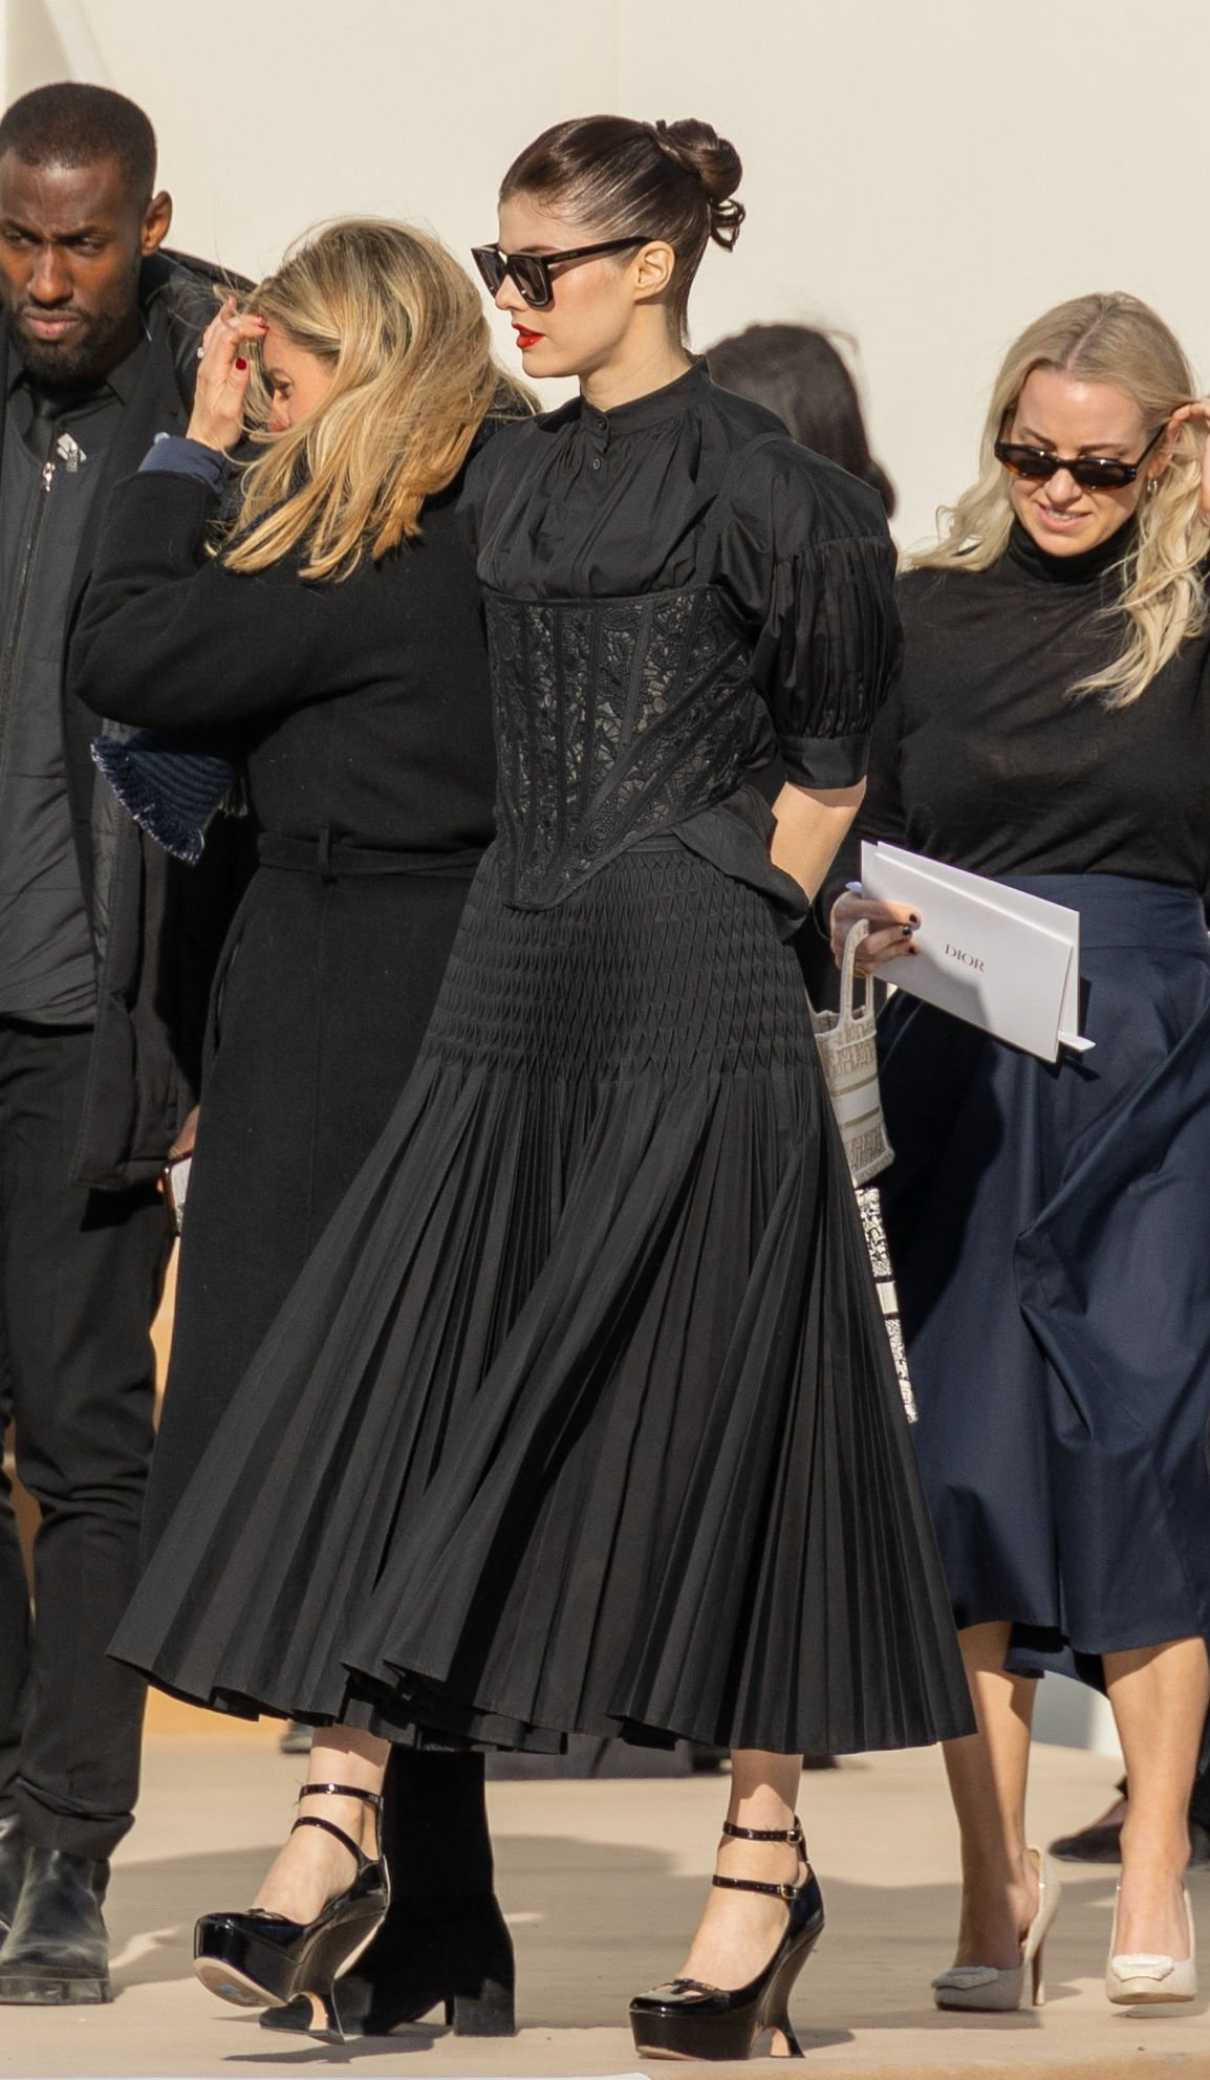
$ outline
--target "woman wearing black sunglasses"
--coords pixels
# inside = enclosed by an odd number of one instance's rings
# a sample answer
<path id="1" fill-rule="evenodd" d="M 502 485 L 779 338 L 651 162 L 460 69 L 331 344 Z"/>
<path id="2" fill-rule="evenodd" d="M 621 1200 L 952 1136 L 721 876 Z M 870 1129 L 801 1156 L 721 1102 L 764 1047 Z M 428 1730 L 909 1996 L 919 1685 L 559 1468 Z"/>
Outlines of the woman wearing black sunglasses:
<path id="1" fill-rule="evenodd" d="M 1086 1054 L 1046 1065 L 901 994 L 882 1021 L 884 1102 L 897 1163 L 880 1182 L 920 1418 L 915 1435 L 980 1715 L 981 1735 L 946 1752 L 963 1841 L 964 1903 L 955 1964 L 934 1983 L 939 2006 L 1008 2009 L 1036 1987 L 1057 1884 L 1026 1844 L 1024 1807 L 1034 1676 L 1048 1664 L 1108 1686 L 1132 1791 L 1106 1990 L 1114 2002 L 1189 2000 L 1195 1991 L 1191 1924 L 1183 1894 L 1189 1796 L 1210 1697 L 1210 1487 L 1205 1446 L 1210 1390 L 1206 1191 L 1210 1165 L 1210 963 L 1202 900 L 1210 882 L 1210 636 L 1205 588 L 1210 532 L 1209 408 L 1172 333 L 1147 306 L 1121 295 L 1084 297 L 1048 313 L 1011 348 L 993 392 L 978 482 L 953 507 L 944 538 L 901 581 L 906 671 L 876 730 L 869 789 L 857 830 L 1043 894 L 1080 911 Z M 871 920 L 862 965 L 912 957 L 913 914 L 846 891 L 830 913 L 836 952 L 856 918 Z M 855 841 L 836 878 L 856 870 Z"/>
<path id="2" fill-rule="evenodd" d="M 792 2042 L 787 1997 L 824 1919 L 794 1810 L 802 1751 L 898 1746 L 968 1731 L 967 1690 L 860 1226 L 789 942 L 861 797 L 867 736 L 898 659 L 891 548 L 879 495 L 791 442 L 772 415 L 716 389 L 683 344 L 687 293 L 708 239 L 730 246 L 740 226 L 737 154 L 705 126 L 597 118 L 560 125 L 523 153 L 504 180 L 494 279 L 530 370 L 580 376 L 580 399 L 513 438 L 469 486 L 495 686 L 500 836 L 476 882 L 419 1064 L 390 1123 L 245 1382 L 123 1628 L 121 1651 L 187 1694 L 269 1701 L 331 1723 L 316 1733 L 310 1817 L 356 1831 L 356 1801 L 323 1786 L 376 1794 L 390 1740 L 555 1749 L 575 1729 L 667 1745 L 679 1736 L 735 1750 L 718 1880 L 683 1977 L 634 2004 L 635 2038 L 652 2055 L 743 2056 L 770 2030 Z M 319 1829 L 294 1834 L 259 1895 L 285 1919 L 207 1915 L 198 1942 L 245 1995 L 266 1984 L 319 1994 L 365 1931 L 364 1882 Z"/>

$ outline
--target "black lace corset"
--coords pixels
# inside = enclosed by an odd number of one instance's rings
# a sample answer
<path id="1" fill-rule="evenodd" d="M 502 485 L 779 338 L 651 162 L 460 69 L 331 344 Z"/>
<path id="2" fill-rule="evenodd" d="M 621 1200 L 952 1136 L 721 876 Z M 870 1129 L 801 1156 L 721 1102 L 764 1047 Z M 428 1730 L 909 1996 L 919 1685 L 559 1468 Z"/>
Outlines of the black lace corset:
<path id="1" fill-rule="evenodd" d="M 757 698 L 749 677 L 749 649 L 718 589 L 705 587 L 587 601 L 524 601 L 488 592 L 486 606 L 499 764 L 498 832 L 506 898 L 523 909 L 551 907 L 636 840 L 656 835 L 734 793 L 754 755 Z"/>

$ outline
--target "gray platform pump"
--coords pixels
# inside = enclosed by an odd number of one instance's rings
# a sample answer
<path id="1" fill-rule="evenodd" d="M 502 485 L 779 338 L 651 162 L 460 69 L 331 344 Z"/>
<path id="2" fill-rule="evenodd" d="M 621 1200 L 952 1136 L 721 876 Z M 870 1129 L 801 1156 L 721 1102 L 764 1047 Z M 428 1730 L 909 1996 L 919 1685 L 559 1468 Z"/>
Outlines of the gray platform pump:
<path id="1" fill-rule="evenodd" d="M 950 1967 L 931 1982 L 937 2008 L 995 2013 L 1016 2011 L 1026 1998 L 1031 2006 L 1041 2006 L 1044 1999 L 1044 1944 L 1060 1904 L 1062 1885 L 1052 1860 L 1037 1848 L 1026 1851 L 1037 1866 L 1039 1889 L 1038 1909 L 1022 1943 L 1021 1963 L 1013 1967 L 999 1968 L 977 1964 Z"/>

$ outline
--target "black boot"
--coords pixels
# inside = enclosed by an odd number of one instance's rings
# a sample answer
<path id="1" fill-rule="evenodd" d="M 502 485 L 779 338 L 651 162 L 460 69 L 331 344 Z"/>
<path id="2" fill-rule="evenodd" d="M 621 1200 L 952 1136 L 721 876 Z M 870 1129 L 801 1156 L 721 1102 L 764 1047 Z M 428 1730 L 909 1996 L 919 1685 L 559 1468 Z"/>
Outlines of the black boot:
<path id="1" fill-rule="evenodd" d="M 0 1814 L 0 1946 L 7 1937 L 13 1921 L 24 1878 L 29 1844 L 22 1825 L 15 1813 Z"/>
<path id="2" fill-rule="evenodd" d="M 113 1997 L 108 1972 L 108 1938 L 101 1912 L 109 1878 L 109 1863 L 36 1847 L 29 1849 L 23 1886 L 10 1932 L 0 1953 L 0 2003 L 48 2005 L 109 2002 Z"/>
<path id="3" fill-rule="evenodd" d="M 491 1846 L 487 1828 L 482 1756 L 395 1749 L 387 1771 L 383 1847 L 392 1885 L 391 1907 L 377 1935 L 358 1963 L 335 1983 L 326 2026 L 317 2030 L 309 1999 L 261 2014 L 261 2027 L 276 2031 L 302 2031 L 337 2038 L 384 2035 L 440 2006 L 456 2034 L 490 2036 L 513 2035 L 515 1972 L 512 1941 L 494 1894 Z"/>

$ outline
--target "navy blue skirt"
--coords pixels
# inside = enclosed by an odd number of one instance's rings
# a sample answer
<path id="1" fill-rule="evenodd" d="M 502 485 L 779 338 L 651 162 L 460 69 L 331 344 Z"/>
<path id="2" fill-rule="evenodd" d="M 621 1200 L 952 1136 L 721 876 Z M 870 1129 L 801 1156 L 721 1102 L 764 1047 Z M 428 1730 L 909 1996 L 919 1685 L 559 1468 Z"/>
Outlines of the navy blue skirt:
<path id="1" fill-rule="evenodd" d="M 883 1096 L 896 1162 L 880 1184 L 919 1416 L 914 1436 L 958 1625 L 1011 1620 L 1015 1666 L 1057 1666 L 1099 1682 L 1102 1654 L 1210 1632 L 1210 951 L 1201 904 L 1195 894 L 1116 876 L 1013 877 L 1013 883 L 1080 911 L 1083 1029 L 1096 1048 L 1049 1065 L 898 993 L 881 1022 Z"/>

